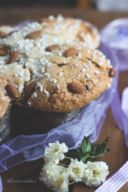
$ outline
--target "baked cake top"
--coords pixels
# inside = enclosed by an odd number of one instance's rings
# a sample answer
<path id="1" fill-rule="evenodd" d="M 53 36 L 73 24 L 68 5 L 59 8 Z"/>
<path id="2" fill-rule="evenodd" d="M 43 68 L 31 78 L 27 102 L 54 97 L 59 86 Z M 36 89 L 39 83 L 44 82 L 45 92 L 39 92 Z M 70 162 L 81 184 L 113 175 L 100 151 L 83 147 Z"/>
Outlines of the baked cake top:
<path id="1" fill-rule="evenodd" d="M 7 31 L 7 27 L 0 29 L 1 38 L 0 39 L 0 82 L 1 80 L 0 89 L 0 94 L 4 94 L 0 98 L 0 103 L 7 99 L 9 104 L 10 98 L 18 103 L 23 104 L 23 103 L 33 108 L 45 111 L 64 112 L 80 108 L 89 103 L 96 98 L 110 86 L 114 72 L 109 60 L 99 51 L 94 49 L 99 44 L 99 40 L 97 30 L 91 26 L 91 24 L 75 19 L 68 18 L 68 20 L 60 16 L 56 18 L 50 17 L 39 22 L 33 21 L 22 26 L 18 26 L 14 28 L 8 27 L 8 33 Z M 79 31 L 83 38 L 79 38 Z M 3 115 L 1 108 L 0 113 Z"/>

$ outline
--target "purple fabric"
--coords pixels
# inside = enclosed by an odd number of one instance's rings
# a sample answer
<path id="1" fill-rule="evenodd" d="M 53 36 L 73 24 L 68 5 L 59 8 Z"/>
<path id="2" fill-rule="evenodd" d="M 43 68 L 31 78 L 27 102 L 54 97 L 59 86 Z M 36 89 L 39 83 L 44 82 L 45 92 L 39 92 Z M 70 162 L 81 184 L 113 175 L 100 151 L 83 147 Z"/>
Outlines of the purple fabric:
<path id="1" fill-rule="evenodd" d="M 4 191 L 3 190 L 2 182 L 1 175 L 0 177 L 0 192 Z"/>
<path id="2" fill-rule="evenodd" d="M 120 71 L 128 70 L 128 51 L 128 18 L 123 18 L 125 19 L 118 19 L 113 21 L 104 27 L 101 31 L 101 39 L 102 43 L 110 48 L 118 59 L 119 63 L 120 63 L 119 68 Z"/>
<path id="3" fill-rule="evenodd" d="M 113 53 L 117 59 L 119 64 L 119 72 L 122 71 L 128 70 L 128 18 L 124 18 L 126 19 L 119 19 L 112 22 L 108 24 L 105 28 L 101 30 L 101 38 L 103 45 L 108 47 Z M 111 103 L 112 112 L 118 127 L 124 131 L 124 135 L 126 144 L 128 147 L 128 88 L 125 88 L 122 94 L 122 97 L 118 96 L 120 95 L 118 89 L 117 89 L 115 94 Z"/>

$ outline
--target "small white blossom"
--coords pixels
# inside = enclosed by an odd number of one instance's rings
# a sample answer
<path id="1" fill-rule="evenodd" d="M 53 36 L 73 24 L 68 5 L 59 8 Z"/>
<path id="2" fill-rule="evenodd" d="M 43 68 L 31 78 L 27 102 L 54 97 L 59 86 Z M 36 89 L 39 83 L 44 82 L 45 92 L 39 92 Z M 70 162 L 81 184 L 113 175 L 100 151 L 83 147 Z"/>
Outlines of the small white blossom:
<path id="1" fill-rule="evenodd" d="M 108 169 L 108 165 L 104 162 L 100 161 L 94 162 L 87 162 L 86 164 L 79 160 L 70 158 L 71 160 L 70 164 L 66 165 L 63 161 L 60 161 L 67 157 L 65 157 L 65 153 L 69 152 L 68 151 L 68 148 L 65 143 L 60 143 L 57 141 L 54 143 L 50 143 L 48 147 L 45 150 L 44 156 L 45 162 L 44 166 L 41 171 L 40 176 L 40 181 L 44 182 L 46 185 L 52 189 L 57 192 L 68 192 L 69 190 L 69 185 L 75 183 L 79 182 L 83 182 L 88 186 L 98 186 L 104 182 L 109 173 Z"/>
<path id="2" fill-rule="evenodd" d="M 56 179 L 60 177 L 61 173 L 62 175 L 65 170 L 65 168 L 61 166 L 57 165 L 53 163 L 48 163 L 46 164 L 45 164 L 41 171 L 39 180 L 43 182 L 49 187 L 53 187 L 55 185 Z"/>
<path id="3" fill-rule="evenodd" d="M 53 189 L 57 192 L 69 192 L 69 176 L 67 172 L 65 172 L 67 171 L 63 172 L 63 174 L 60 174 L 57 178 L 56 176 L 56 180 L 54 184 L 54 188 Z M 64 169 L 66 170 L 66 168 Z"/>
<path id="4" fill-rule="evenodd" d="M 51 161 L 53 161 L 57 163 L 60 161 L 58 160 L 61 160 L 65 158 L 64 153 L 67 153 L 68 152 L 68 148 L 65 143 L 60 143 L 57 141 L 54 143 L 50 143 L 48 147 L 46 148 L 45 153 L 44 155 L 45 159 L 46 162 Z"/>
<path id="5" fill-rule="evenodd" d="M 109 173 L 108 169 L 108 165 L 105 162 L 99 161 L 95 162 L 87 162 L 87 168 L 85 170 L 83 179 L 84 183 L 88 186 L 98 186 L 104 182 Z"/>
<path id="6" fill-rule="evenodd" d="M 77 159 L 72 159 L 70 164 L 68 170 L 70 177 L 71 181 L 74 182 L 78 182 L 82 181 L 82 176 L 83 178 L 84 171 L 86 167 L 86 163 L 85 165 L 82 161 L 78 161 Z"/>

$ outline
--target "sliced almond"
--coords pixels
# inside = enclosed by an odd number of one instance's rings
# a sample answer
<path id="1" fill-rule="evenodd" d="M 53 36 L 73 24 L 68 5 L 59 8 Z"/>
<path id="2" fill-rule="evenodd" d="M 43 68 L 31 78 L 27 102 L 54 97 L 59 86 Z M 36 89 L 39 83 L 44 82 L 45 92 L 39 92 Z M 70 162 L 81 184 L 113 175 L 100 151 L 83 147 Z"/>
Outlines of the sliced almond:
<path id="1" fill-rule="evenodd" d="M 78 93 L 82 94 L 83 93 L 85 89 L 83 84 L 82 83 L 78 81 L 79 82 L 74 82 L 68 83 L 67 87 L 70 93 L 71 92 L 77 94 Z"/>
<path id="2" fill-rule="evenodd" d="M 15 99 L 20 97 L 20 94 L 16 86 L 17 85 L 12 84 L 8 84 L 6 87 L 6 89 L 10 97 Z"/>
<path id="3" fill-rule="evenodd" d="M 78 50 L 76 48 L 72 47 L 68 49 L 63 53 L 63 54 L 64 57 L 68 57 L 73 56 L 78 54 Z"/>
<path id="4" fill-rule="evenodd" d="M 41 35 L 42 31 L 39 30 L 37 31 L 32 32 L 25 36 L 26 39 L 38 39 Z"/>
<path id="5" fill-rule="evenodd" d="M 6 56 L 9 52 L 9 48 L 6 46 L 1 46 L 0 49 L 0 56 Z"/>
<path id="6" fill-rule="evenodd" d="M 116 71 L 112 68 L 110 68 L 109 71 L 109 77 L 114 77 L 116 73 Z"/>
<path id="7" fill-rule="evenodd" d="M 51 52 L 59 48 L 59 45 L 55 44 L 54 44 L 52 45 L 51 45 L 45 48 L 47 49 L 44 50 Z"/>
<path id="8" fill-rule="evenodd" d="M 11 52 L 10 53 L 9 58 L 7 62 L 7 64 L 13 63 L 14 62 L 18 60 L 19 56 L 19 52 L 15 51 Z"/>

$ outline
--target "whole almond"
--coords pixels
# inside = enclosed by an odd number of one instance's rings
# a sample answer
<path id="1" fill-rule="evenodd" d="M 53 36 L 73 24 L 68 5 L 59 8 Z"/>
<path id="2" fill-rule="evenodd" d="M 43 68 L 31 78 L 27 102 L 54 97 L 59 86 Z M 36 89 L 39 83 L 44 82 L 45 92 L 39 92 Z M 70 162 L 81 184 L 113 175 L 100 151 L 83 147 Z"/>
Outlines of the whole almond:
<path id="1" fill-rule="evenodd" d="M 47 49 L 44 50 L 51 52 L 59 48 L 59 45 L 55 44 L 54 44 L 52 45 L 51 45 L 45 48 Z"/>
<path id="2" fill-rule="evenodd" d="M 32 82 L 25 87 L 24 96 L 24 102 L 28 101 L 28 100 L 35 91 L 36 82 Z"/>
<path id="3" fill-rule="evenodd" d="M 7 36 L 7 34 L 5 32 L 1 31 L 0 32 L 0 38 L 3 38 Z"/>
<path id="4" fill-rule="evenodd" d="M 82 34 L 81 32 L 77 34 L 77 38 L 81 41 L 84 42 L 83 32 Z"/>
<path id="5" fill-rule="evenodd" d="M 109 77 L 114 77 L 116 73 L 114 69 L 112 68 L 110 68 L 109 71 Z"/>
<path id="6" fill-rule="evenodd" d="M 20 97 L 20 94 L 16 86 L 17 85 L 12 84 L 8 84 L 6 87 L 6 89 L 8 93 L 8 94 L 10 97 L 15 99 Z"/>
<path id="7" fill-rule="evenodd" d="M 85 89 L 83 84 L 80 82 L 70 82 L 72 83 L 68 83 L 67 87 L 69 91 L 70 92 L 78 94 L 77 93 L 83 94 L 81 93 L 83 93 Z"/>
<path id="8" fill-rule="evenodd" d="M 76 55 L 78 52 L 78 50 L 76 48 L 72 47 L 68 49 L 63 53 L 64 58 L 65 57 L 68 57 Z"/>
<path id="9" fill-rule="evenodd" d="M 37 31 L 32 32 L 25 36 L 25 39 L 38 39 L 41 35 L 42 31 L 39 30 Z"/>
<path id="10" fill-rule="evenodd" d="M 8 54 L 9 50 L 10 49 L 6 46 L 1 46 L 0 49 L 0 56 L 4 56 Z"/>
<path id="11" fill-rule="evenodd" d="M 9 58 L 7 62 L 7 64 L 13 63 L 14 62 L 18 60 L 19 56 L 19 52 L 15 51 L 11 51 L 13 52 L 10 52 Z"/>

